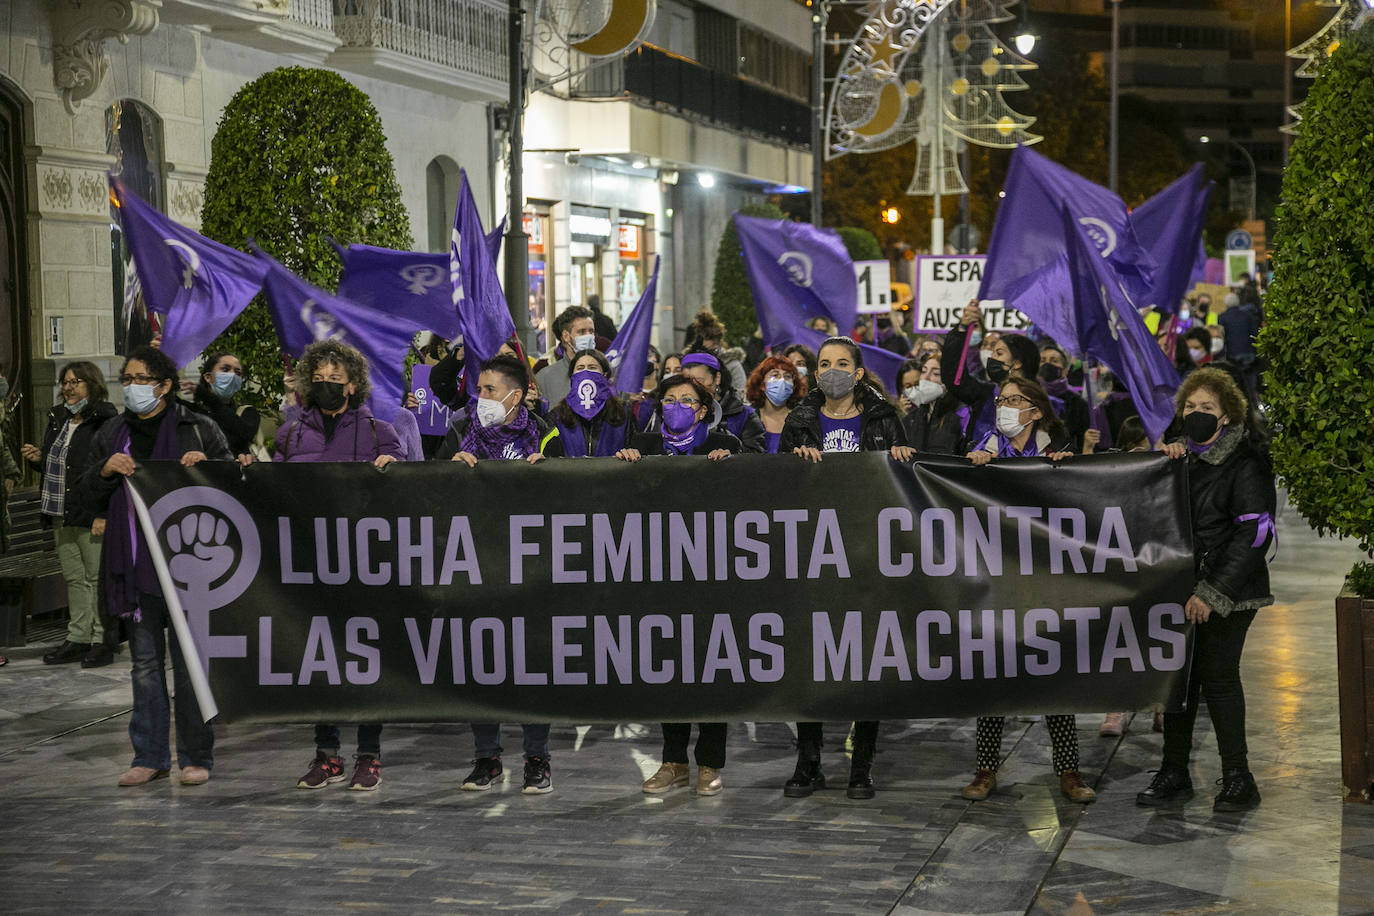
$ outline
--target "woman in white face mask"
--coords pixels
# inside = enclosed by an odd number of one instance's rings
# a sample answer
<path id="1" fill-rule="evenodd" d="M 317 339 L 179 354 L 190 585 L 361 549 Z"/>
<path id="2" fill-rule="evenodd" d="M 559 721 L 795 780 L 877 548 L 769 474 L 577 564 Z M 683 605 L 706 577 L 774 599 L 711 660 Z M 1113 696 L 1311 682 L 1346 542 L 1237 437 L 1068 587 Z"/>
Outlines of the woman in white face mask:
<path id="1" fill-rule="evenodd" d="M 898 406 L 904 411 L 902 421 L 910 446 L 918 451 L 946 454 L 956 454 L 957 447 L 964 434 L 968 411 L 957 398 L 948 393 L 941 380 L 941 357 L 936 351 L 924 357 L 905 361 L 900 368 L 898 375 L 901 393 Z"/>
<path id="2" fill-rule="evenodd" d="M 1016 377 L 1005 382 L 994 402 L 996 409 L 996 425 L 966 456 L 975 464 L 984 465 L 994 458 L 1047 456 L 1057 460 L 1072 454 L 1070 443 L 1062 423 L 1054 414 L 1047 395 L 1039 383 Z"/>

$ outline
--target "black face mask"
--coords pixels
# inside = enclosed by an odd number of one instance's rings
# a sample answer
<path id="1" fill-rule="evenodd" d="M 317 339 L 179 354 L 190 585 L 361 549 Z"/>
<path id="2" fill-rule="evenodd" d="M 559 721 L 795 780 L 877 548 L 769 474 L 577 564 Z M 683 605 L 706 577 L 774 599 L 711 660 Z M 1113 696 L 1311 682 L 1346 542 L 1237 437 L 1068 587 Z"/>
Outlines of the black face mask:
<path id="1" fill-rule="evenodd" d="M 985 367 L 988 378 L 993 382 L 999 384 L 1009 376 L 1010 372 L 1006 364 L 999 360 L 993 358 L 989 359 Z"/>
<path id="2" fill-rule="evenodd" d="M 311 403 L 323 411 L 330 412 L 337 410 L 345 404 L 347 397 L 344 392 L 345 383 L 322 381 L 312 382 L 310 397 Z"/>
<path id="3" fill-rule="evenodd" d="M 1190 441 L 1200 444 L 1209 440 L 1216 434 L 1219 426 L 1219 418 L 1211 414 L 1198 411 L 1189 414 L 1183 418 L 1183 429 L 1185 434 Z"/>
<path id="4" fill-rule="evenodd" d="M 1040 379 L 1047 382 L 1053 382 L 1058 380 L 1063 377 L 1063 371 L 1061 367 L 1053 364 L 1046 364 L 1041 366 L 1038 372 Z"/>

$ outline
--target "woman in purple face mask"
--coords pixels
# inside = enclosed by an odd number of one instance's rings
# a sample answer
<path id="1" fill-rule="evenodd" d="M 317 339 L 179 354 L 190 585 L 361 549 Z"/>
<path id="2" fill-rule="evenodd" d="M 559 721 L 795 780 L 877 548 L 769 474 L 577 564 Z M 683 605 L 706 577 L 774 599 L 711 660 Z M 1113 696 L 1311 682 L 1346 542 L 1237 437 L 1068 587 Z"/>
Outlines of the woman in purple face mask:
<path id="1" fill-rule="evenodd" d="M 570 362 L 570 393 L 551 413 L 557 427 L 564 457 L 612 457 L 629 446 L 630 438 L 635 431 L 634 421 L 611 381 L 611 365 L 602 353 L 594 349 L 586 349 L 578 352 Z"/>
<path id="2" fill-rule="evenodd" d="M 631 447 L 621 450 L 615 457 L 634 463 L 646 455 L 706 455 L 710 461 L 720 461 L 743 450 L 739 438 L 720 428 L 710 429 L 707 421 L 714 398 L 701 382 L 686 376 L 670 376 L 661 382 L 656 392 L 658 431 L 634 434 Z M 661 768 L 641 785 L 644 793 L 657 795 L 689 785 L 688 745 L 691 732 L 691 723 L 662 723 L 664 738 Z M 725 763 L 728 724 L 722 723 L 699 723 L 694 756 L 699 768 L 695 794 L 705 796 L 717 795 L 723 788 L 721 773 Z"/>

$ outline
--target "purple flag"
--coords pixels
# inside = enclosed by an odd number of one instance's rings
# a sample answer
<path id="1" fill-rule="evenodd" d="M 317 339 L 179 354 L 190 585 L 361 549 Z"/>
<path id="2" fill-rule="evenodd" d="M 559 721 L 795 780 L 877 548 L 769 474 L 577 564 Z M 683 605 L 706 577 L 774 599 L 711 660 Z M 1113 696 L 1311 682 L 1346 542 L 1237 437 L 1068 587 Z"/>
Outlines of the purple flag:
<path id="1" fill-rule="evenodd" d="M 1068 264 L 1072 284 L 1074 339 L 1059 341 L 1103 362 L 1122 382 L 1130 392 L 1142 422 L 1152 440 L 1159 440 L 1174 416 L 1172 398 L 1180 382 L 1177 373 L 1148 330 L 1119 276 L 1082 233 L 1078 232 L 1075 218 L 1067 207 L 1062 207 L 1061 218 L 1064 235 L 1073 241 L 1068 250 Z"/>
<path id="2" fill-rule="evenodd" d="M 879 347 L 860 343 L 860 348 L 865 368 L 883 382 L 888 392 L 898 392 L 898 371 L 905 357 Z M 802 343 L 818 353 L 821 345 L 828 339 L 828 335 L 800 325 L 792 330 L 788 343 Z"/>
<path id="3" fill-rule="evenodd" d="M 648 351 L 656 306 L 656 286 L 659 273 L 660 260 L 656 255 L 655 265 L 652 275 L 630 315 L 622 324 L 616 337 L 605 354 L 610 362 L 614 374 L 616 391 L 620 394 L 638 394 L 642 389 L 643 380 L 647 374 Z"/>
<path id="4" fill-rule="evenodd" d="M 507 219 L 503 215 L 497 227 L 490 232 L 486 234 L 485 238 L 491 262 L 493 265 L 499 260 L 503 239 L 507 224 Z"/>
<path id="5" fill-rule="evenodd" d="M 449 272 L 449 256 L 445 253 L 410 252 L 364 245 L 337 246 L 343 269 L 338 286 L 338 295 L 353 302 L 403 318 L 420 329 L 431 330 L 447 340 L 459 334 L 459 320 L 453 304 Z"/>
<path id="6" fill-rule="evenodd" d="M 858 296 L 852 261 L 839 235 L 832 230 L 818 229 L 809 224 L 749 217 L 736 213 L 734 217 L 745 267 L 765 345 L 773 347 L 793 342 L 797 329 L 817 317 L 829 318 L 842 332 L 854 327 Z"/>
<path id="7" fill-rule="evenodd" d="M 1155 260 L 1136 238 L 1126 206 L 1117 195 L 1021 145 L 1014 151 L 1005 183 L 1006 196 L 997 213 L 979 293 L 980 300 L 1003 300 L 1031 317 L 1035 324 L 1062 344 L 1072 347 L 1072 322 L 1067 306 L 1071 296 L 1067 254 L 1071 241 L 1056 214 L 1066 207 L 1073 219 L 1074 234 L 1093 246 L 1135 299 L 1143 302 L 1148 296 Z"/>
<path id="8" fill-rule="evenodd" d="M 264 269 L 258 261 L 247 254 L 207 238 L 170 220 L 111 177 L 110 182 L 120 214 L 122 226 L 148 309 L 162 316 L 162 350 L 180 367 L 186 365 L 227 328 L 262 288 Z"/>
<path id="9" fill-rule="evenodd" d="M 514 325 L 497 276 L 490 248 L 484 233 L 465 170 L 461 170 L 460 186 L 450 246 L 450 272 L 452 305 L 457 314 L 465 349 L 465 359 L 468 365 L 477 365 L 495 356 L 500 346 L 514 334 Z"/>
<path id="10" fill-rule="evenodd" d="M 1202 242 L 1202 233 L 1214 184 L 1204 181 L 1204 166 L 1200 163 L 1133 211 L 1130 217 L 1138 239 L 1146 246 L 1158 265 L 1149 297 L 1141 301 L 1143 305 L 1153 305 L 1160 313 L 1175 314 L 1189 286 L 1204 277 L 1206 257 Z"/>
<path id="11" fill-rule="evenodd" d="M 401 405 L 405 389 L 403 379 L 404 362 L 416 329 L 413 325 L 396 321 L 394 317 L 329 293 L 306 282 L 260 250 L 254 252 L 266 268 L 265 285 L 271 314 L 284 352 L 299 359 L 307 345 L 319 340 L 332 339 L 356 348 L 368 359 L 371 388 L 368 404 L 377 418 L 390 422 Z"/>

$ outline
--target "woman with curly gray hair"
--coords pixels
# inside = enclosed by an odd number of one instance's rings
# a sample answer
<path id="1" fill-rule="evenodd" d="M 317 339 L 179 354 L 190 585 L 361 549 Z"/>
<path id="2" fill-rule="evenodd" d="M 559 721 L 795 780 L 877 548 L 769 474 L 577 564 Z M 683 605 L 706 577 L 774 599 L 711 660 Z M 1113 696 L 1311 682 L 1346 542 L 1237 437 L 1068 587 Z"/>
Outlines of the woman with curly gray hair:
<path id="1" fill-rule="evenodd" d="M 403 457 L 402 446 L 392 425 L 374 417 L 365 403 L 370 389 L 367 360 L 356 348 L 328 339 L 307 346 L 297 367 L 295 383 L 303 405 L 298 415 L 287 421 L 276 433 L 274 462 L 368 461 L 379 469 Z M 340 756 L 340 730 L 335 724 L 315 725 L 317 753 L 307 774 L 298 781 L 298 788 L 319 789 L 344 780 L 343 760 Z M 358 725 L 356 766 L 348 788 L 365 791 L 376 789 L 380 783 L 380 722 Z"/>

